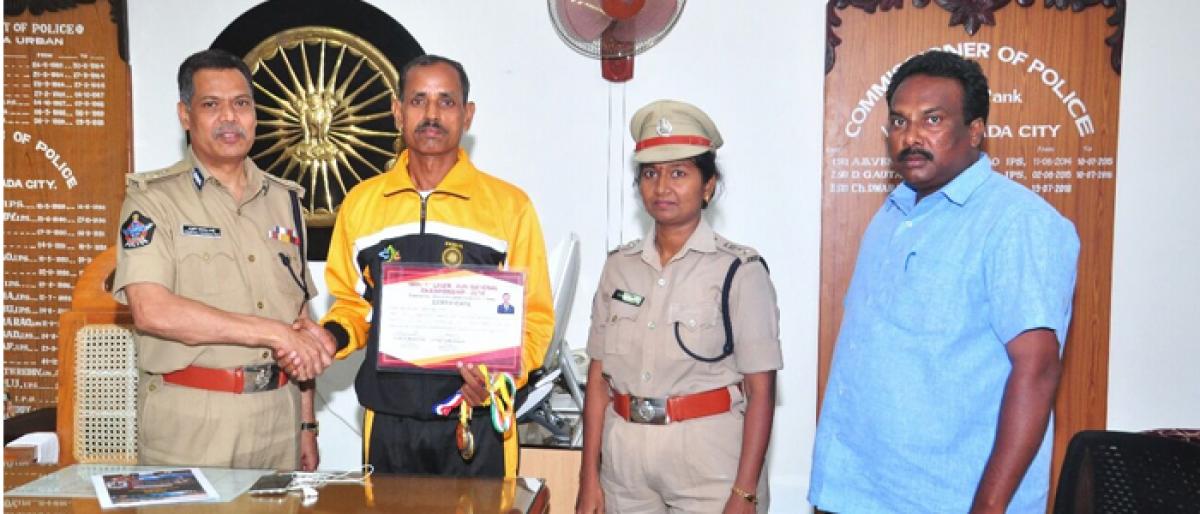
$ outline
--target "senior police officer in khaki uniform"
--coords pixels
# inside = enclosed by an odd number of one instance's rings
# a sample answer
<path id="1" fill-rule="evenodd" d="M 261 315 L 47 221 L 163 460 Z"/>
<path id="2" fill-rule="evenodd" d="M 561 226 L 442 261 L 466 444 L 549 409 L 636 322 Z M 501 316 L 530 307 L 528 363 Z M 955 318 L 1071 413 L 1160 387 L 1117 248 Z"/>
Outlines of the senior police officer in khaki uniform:
<path id="1" fill-rule="evenodd" d="M 240 59 L 222 50 L 206 50 L 190 56 L 180 67 L 178 116 L 192 143 L 185 159 L 163 170 L 130 175 L 123 208 L 113 296 L 129 305 L 135 322 L 140 375 L 139 408 L 139 459 L 143 464 L 295 469 L 315 469 L 319 461 L 313 405 L 313 378 L 331 363 L 334 342 L 307 317 L 306 303 L 314 291 L 304 258 L 303 227 L 298 200 L 304 191 L 297 185 L 262 172 L 247 156 L 254 139 L 256 117 L 248 69 Z"/>
<path id="2" fill-rule="evenodd" d="M 715 151 L 723 142 L 713 121 L 694 105 L 662 99 L 640 109 L 632 118 L 631 131 L 636 142 L 637 186 L 648 214 L 656 221 L 651 237 L 623 245 L 608 256 L 594 300 L 587 350 L 591 359 L 584 412 L 584 448 L 577 513 L 735 512 L 765 512 L 768 506 L 764 464 L 774 412 L 775 374 L 782 366 L 775 292 L 764 261 L 753 249 L 735 244 L 716 234 L 700 214 L 712 199 L 720 175 L 715 163 Z"/>

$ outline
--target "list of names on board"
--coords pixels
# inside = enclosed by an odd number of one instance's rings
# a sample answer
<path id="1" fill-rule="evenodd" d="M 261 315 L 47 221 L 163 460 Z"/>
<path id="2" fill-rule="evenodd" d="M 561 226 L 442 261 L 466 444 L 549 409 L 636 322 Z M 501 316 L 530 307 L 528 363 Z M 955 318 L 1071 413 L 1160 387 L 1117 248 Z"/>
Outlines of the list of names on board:
<path id="1" fill-rule="evenodd" d="M 129 131 L 129 69 L 118 48 L 118 30 L 108 4 L 82 4 L 55 12 L 20 12 L 4 19 L 4 261 L 4 388 L 14 414 L 55 405 L 58 387 L 58 317 L 71 307 L 73 290 L 82 268 L 114 243 L 125 173 L 130 171 Z"/>

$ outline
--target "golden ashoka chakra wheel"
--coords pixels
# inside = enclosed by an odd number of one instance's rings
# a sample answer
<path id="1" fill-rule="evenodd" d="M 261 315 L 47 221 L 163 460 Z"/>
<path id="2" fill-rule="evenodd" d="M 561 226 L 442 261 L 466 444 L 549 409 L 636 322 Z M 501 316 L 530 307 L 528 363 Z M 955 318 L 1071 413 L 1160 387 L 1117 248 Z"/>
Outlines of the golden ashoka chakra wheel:
<path id="1" fill-rule="evenodd" d="M 309 225 L 315 227 L 332 226 L 337 208 L 348 191 L 359 182 L 389 169 L 402 148 L 402 140 L 395 127 L 391 112 L 391 104 L 397 90 L 398 72 L 390 60 L 368 41 L 347 31 L 325 26 L 300 26 L 280 31 L 264 39 L 243 57 L 252 72 L 259 121 L 256 140 L 249 156 L 267 172 L 305 186 L 304 213 Z"/>

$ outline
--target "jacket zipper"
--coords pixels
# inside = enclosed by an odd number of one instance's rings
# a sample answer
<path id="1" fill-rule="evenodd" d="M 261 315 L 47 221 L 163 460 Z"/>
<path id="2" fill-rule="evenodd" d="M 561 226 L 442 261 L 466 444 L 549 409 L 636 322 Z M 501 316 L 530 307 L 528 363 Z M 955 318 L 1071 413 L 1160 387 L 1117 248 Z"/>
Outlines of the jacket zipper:
<path id="1" fill-rule="evenodd" d="M 424 235 L 426 231 L 427 203 L 429 197 L 434 193 L 432 192 L 428 195 L 421 195 L 420 226 L 420 234 Z"/>

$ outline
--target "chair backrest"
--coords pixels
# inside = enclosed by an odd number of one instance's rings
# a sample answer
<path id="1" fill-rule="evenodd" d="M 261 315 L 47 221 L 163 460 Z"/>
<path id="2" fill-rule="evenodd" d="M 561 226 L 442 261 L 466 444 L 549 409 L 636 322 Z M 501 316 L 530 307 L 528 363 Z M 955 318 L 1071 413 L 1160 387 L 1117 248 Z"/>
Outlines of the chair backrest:
<path id="1" fill-rule="evenodd" d="M 555 316 L 555 325 L 542 368 L 547 372 L 557 368 L 565 337 L 565 333 L 574 301 L 580 269 L 580 240 L 577 234 L 571 232 L 553 251 L 550 260 L 552 267 L 550 275 Z"/>
<path id="2" fill-rule="evenodd" d="M 1054 514 L 1097 513 L 1129 514 L 1152 513 L 1158 514 L 1181 513 L 1194 514 L 1200 512 L 1200 445 L 1150 434 L 1106 431 L 1082 431 L 1073 436 L 1068 446 L 1058 486 L 1054 508 Z"/>
<path id="3" fill-rule="evenodd" d="M 73 291 L 71 310 L 61 314 L 59 321 L 59 358 L 57 428 L 60 444 L 60 463 L 68 464 L 76 462 L 137 463 L 136 439 L 137 383 L 136 351 L 132 331 L 132 317 L 127 307 L 116 302 L 111 296 L 111 279 L 116 261 L 115 247 L 100 254 L 83 270 Z"/>

